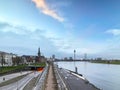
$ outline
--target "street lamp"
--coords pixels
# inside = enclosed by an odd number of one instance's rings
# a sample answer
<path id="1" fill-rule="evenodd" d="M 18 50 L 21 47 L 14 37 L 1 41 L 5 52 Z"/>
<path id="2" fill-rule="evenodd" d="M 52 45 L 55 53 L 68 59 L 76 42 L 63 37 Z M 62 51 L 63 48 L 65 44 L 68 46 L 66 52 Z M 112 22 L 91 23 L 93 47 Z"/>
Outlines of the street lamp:
<path id="1" fill-rule="evenodd" d="M 76 50 L 74 50 L 74 68 L 75 66 L 75 56 Z"/>
<path id="2" fill-rule="evenodd" d="M 76 74 L 77 72 L 77 68 L 75 64 L 76 54 L 76 50 L 74 50 L 74 64 Z"/>
<path id="3" fill-rule="evenodd" d="M 74 50 L 74 61 L 76 57 L 75 58 L 76 50 Z"/>

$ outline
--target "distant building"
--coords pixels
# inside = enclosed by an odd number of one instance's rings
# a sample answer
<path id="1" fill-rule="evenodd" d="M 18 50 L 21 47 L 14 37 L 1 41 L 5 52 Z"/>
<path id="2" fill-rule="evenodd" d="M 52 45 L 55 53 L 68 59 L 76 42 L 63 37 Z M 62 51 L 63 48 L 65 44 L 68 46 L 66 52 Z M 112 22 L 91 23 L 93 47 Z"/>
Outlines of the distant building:
<path id="1" fill-rule="evenodd" d="M 37 62 L 36 61 L 36 57 L 38 56 L 28 55 L 23 55 L 22 58 L 24 64 L 29 64 Z"/>
<path id="2" fill-rule="evenodd" d="M 84 60 L 87 60 L 87 53 L 85 53 L 84 56 Z"/>
<path id="3" fill-rule="evenodd" d="M 69 57 L 69 60 L 73 60 L 73 58 L 71 57 Z"/>
<path id="4" fill-rule="evenodd" d="M 96 60 L 103 60 L 101 59 L 103 58 L 100 57 L 96 58 Z"/>
<path id="5" fill-rule="evenodd" d="M 13 56 L 14 58 L 18 55 L 15 54 L 4 52 L 0 51 L 0 66 L 12 66 L 13 64 Z"/>
<path id="6" fill-rule="evenodd" d="M 37 62 L 40 62 L 41 60 L 41 55 L 40 48 L 38 48 L 38 55 Z"/>
<path id="7" fill-rule="evenodd" d="M 41 55 L 41 52 L 39 47 L 38 50 L 38 56 L 36 58 L 36 62 L 45 62 L 45 57 Z"/>
<path id="8" fill-rule="evenodd" d="M 64 60 L 68 60 L 68 58 L 66 57 L 64 57 Z"/>
<path id="9" fill-rule="evenodd" d="M 52 55 L 52 61 L 55 61 L 55 55 Z"/>

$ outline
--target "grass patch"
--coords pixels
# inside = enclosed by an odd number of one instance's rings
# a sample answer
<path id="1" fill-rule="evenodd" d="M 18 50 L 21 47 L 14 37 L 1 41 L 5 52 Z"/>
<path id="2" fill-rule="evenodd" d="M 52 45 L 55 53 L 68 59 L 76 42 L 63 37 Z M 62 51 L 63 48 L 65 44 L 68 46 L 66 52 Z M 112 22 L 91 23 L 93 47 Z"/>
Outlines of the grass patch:
<path id="1" fill-rule="evenodd" d="M 19 65 L 17 66 L 5 66 L 0 68 L 0 74 L 5 73 L 16 70 L 20 70 L 24 69 L 27 65 Z"/>
<path id="2" fill-rule="evenodd" d="M 30 64 L 36 66 L 45 67 L 46 65 L 46 63 L 44 62 L 40 63 L 38 63 Z"/>

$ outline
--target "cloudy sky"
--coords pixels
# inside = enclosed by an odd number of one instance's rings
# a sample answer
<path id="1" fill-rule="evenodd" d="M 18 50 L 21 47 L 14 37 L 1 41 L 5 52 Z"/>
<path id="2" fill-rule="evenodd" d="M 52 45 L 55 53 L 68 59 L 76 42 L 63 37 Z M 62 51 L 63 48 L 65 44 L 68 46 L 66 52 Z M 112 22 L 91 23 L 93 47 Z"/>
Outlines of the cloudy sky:
<path id="1" fill-rule="evenodd" d="M 4 51 L 9 52 L 16 53 L 20 55 L 25 54 L 32 55 L 36 55 L 39 46 L 41 49 L 42 54 L 43 54 L 48 57 L 55 53 L 56 57 L 62 58 L 66 56 L 73 56 L 73 52 L 75 48 L 76 52 L 78 58 L 82 58 L 86 52 L 88 56 L 88 57 L 93 58 L 97 57 L 110 58 L 120 58 L 120 0 L 0 0 L 0 51 Z"/>

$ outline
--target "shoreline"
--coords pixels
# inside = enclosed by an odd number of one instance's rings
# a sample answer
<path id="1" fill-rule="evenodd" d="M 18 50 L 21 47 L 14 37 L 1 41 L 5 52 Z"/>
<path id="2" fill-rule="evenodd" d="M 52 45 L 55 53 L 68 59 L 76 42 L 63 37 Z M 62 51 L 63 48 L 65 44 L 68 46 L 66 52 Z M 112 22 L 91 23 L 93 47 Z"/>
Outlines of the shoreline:
<path id="1" fill-rule="evenodd" d="M 115 60 L 117 61 L 113 60 L 94 60 L 89 62 L 94 63 L 107 64 L 116 65 L 120 65 L 120 60 Z"/>

